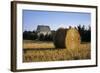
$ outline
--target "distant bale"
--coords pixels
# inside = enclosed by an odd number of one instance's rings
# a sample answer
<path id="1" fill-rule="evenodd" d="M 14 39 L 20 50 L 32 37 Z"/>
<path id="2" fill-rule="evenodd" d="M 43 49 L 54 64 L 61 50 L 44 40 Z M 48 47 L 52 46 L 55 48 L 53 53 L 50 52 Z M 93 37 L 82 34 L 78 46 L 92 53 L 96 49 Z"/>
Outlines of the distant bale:
<path id="1" fill-rule="evenodd" d="M 80 44 L 80 35 L 77 29 L 73 28 L 71 28 L 67 31 L 67 35 L 65 39 L 65 45 L 67 49 L 78 49 Z"/>
<path id="2" fill-rule="evenodd" d="M 54 38 L 54 40 L 53 41 L 56 48 L 65 48 L 65 38 L 67 33 L 67 29 L 61 28 L 59 28 L 56 32 Z"/>

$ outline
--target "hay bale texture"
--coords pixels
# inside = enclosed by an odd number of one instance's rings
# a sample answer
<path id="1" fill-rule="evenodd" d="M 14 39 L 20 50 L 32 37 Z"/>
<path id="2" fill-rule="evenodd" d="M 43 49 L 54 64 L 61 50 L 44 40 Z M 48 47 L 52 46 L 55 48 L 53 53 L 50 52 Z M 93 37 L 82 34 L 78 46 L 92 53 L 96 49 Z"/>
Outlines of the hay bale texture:
<path id="1" fill-rule="evenodd" d="M 56 32 L 54 39 L 54 44 L 56 48 L 63 48 L 72 49 L 76 49 L 77 48 L 78 50 L 80 43 L 80 35 L 77 29 L 73 28 L 66 29 L 62 28 L 59 28 Z"/>
<path id="2" fill-rule="evenodd" d="M 68 29 L 60 28 L 56 31 L 54 38 L 53 43 L 54 41 L 55 48 L 65 48 L 65 39 L 67 32 L 66 34 L 67 30 Z"/>
<path id="3" fill-rule="evenodd" d="M 65 40 L 65 45 L 67 49 L 74 49 L 72 50 L 77 49 L 78 49 L 80 44 L 80 35 L 77 29 L 73 28 L 70 28 L 67 32 L 67 34 Z"/>

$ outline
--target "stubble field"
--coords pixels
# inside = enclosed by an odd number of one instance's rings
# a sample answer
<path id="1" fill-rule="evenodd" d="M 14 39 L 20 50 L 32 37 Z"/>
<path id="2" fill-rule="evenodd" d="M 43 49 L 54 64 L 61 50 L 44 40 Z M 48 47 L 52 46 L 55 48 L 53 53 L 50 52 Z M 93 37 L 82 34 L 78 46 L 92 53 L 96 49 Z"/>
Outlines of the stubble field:
<path id="1" fill-rule="evenodd" d="M 23 62 L 34 62 L 49 61 L 56 61 L 71 60 L 77 60 L 90 59 L 91 57 L 91 48 L 90 43 L 86 43 L 86 42 L 80 44 L 79 47 L 80 48 L 77 48 L 73 50 L 72 50 L 69 48 L 55 48 L 54 44 L 52 43 L 54 42 L 50 42 L 44 41 L 46 42 L 42 41 L 38 41 L 28 40 L 24 40 L 23 43 Z"/>

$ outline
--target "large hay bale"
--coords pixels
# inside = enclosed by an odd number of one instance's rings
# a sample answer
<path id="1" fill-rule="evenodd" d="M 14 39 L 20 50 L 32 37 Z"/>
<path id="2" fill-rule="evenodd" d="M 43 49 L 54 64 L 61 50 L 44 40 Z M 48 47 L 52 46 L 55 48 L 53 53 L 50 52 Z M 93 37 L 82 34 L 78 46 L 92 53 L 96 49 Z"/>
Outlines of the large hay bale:
<path id="1" fill-rule="evenodd" d="M 56 48 L 65 48 L 65 38 L 67 33 L 67 29 L 61 28 L 59 28 L 56 32 L 54 38 L 54 42 L 53 40 L 55 47 Z"/>
<path id="2" fill-rule="evenodd" d="M 71 28 L 67 31 L 67 35 L 65 39 L 65 45 L 67 49 L 74 49 L 72 50 L 77 49 L 78 49 L 80 44 L 80 35 L 77 29 L 73 28 Z"/>

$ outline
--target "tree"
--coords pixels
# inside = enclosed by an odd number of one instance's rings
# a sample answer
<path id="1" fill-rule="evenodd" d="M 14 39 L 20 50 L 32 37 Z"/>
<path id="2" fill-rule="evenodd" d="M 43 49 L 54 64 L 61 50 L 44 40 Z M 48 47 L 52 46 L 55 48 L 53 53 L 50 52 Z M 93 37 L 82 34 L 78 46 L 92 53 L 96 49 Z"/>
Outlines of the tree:
<path id="1" fill-rule="evenodd" d="M 24 31 L 23 34 L 23 39 L 26 40 L 33 40 L 37 39 L 37 35 L 35 31 L 34 32 L 30 31 Z"/>
<path id="2" fill-rule="evenodd" d="M 81 28 L 81 25 L 77 26 L 77 27 L 81 37 L 81 42 L 90 42 L 91 40 L 91 28 L 90 25 L 88 30 L 86 30 L 84 24 Z"/>
<path id="3" fill-rule="evenodd" d="M 41 33 L 39 37 L 39 40 L 42 41 L 44 40 L 44 35 Z"/>

